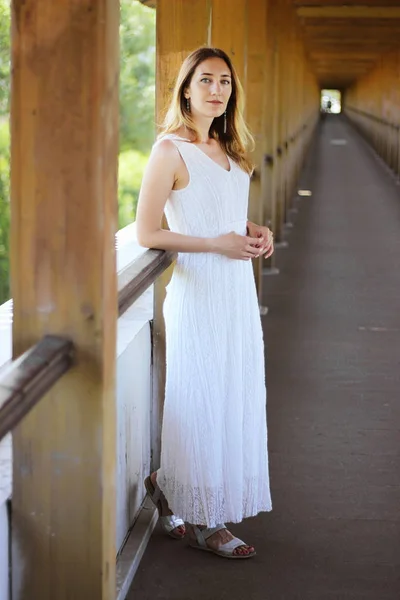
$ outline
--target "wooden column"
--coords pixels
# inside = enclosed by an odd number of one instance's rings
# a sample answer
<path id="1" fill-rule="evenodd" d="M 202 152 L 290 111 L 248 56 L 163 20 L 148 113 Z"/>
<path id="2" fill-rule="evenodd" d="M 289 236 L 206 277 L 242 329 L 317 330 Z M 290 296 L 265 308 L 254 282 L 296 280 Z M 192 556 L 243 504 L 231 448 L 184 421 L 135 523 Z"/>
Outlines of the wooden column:
<path id="1" fill-rule="evenodd" d="M 294 193 L 294 186 L 296 178 L 295 157 L 295 148 L 292 140 L 296 130 L 296 120 L 299 89 L 297 80 L 298 72 L 298 34 L 296 16 L 291 6 L 290 15 L 290 36 L 289 57 L 289 69 L 288 104 L 288 122 L 286 142 L 286 148 L 288 168 L 286 189 L 287 207 L 287 211 L 292 208 Z"/>
<path id="2" fill-rule="evenodd" d="M 264 152 L 264 164 L 262 172 L 262 191 L 264 206 L 264 223 L 274 229 L 276 220 L 275 168 L 277 163 L 276 156 L 276 118 L 278 91 L 275 86 L 277 73 L 276 70 L 277 48 L 277 34 L 275 28 L 275 21 L 276 3 L 272 0 L 268 0 L 266 15 L 266 41 L 264 53 L 265 84 L 264 97 L 264 123 L 263 123 L 265 147 Z M 268 267 L 272 267 L 275 259 L 275 254 L 268 261 Z"/>
<path id="3" fill-rule="evenodd" d="M 395 99 L 395 122 L 397 125 L 396 136 L 397 158 L 395 166 L 395 171 L 398 177 L 400 177 L 400 50 L 396 50 L 397 60 L 397 65 L 395 75 L 396 90 Z"/>
<path id="4" fill-rule="evenodd" d="M 279 145 L 281 149 L 281 168 L 280 172 L 281 176 L 280 182 L 281 192 L 280 198 L 281 206 L 281 217 L 282 227 L 287 221 L 287 197 L 288 175 L 288 155 L 285 145 L 288 135 L 288 125 L 290 106 L 292 99 L 289 95 L 291 79 L 290 50 L 290 36 L 291 0 L 289 0 L 290 4 L 288 6 L 288 0 L 283 0 L 282 10 L 284 13 L 281 23 L 282 38 L 281 53 L 281 71 L 282 75 L 281 79 L 282 91 L 281 114 L 281 126 L 280 141 Z"/>
<path id="5" fill-rule="evenodd" d="M 12 0 L 12 113 L 11 192 L 12 218 L 11 239 L 12 293 L 14 302 L 13 353 L 15 358 L 47 333 L 65 335 L 75 343 L 77 354 L 76 365 L 41 402 L 14 432 L 12 538 L 13 600 L 68 600 L 111 600 L 115 598 L 115 470 L 116 446 L 115 423 L 115 380 L 117 297 L 114 241 L 117 224 L 118 86 L 118 50 L 119 8 L 113 0 L 82 0 L 70 3 L 47 0 Z"/>
<path id="6" fill-rule="evenodd" d="M 212 4 L 212 16 L 211 35 L 210 42 L 212 46 L 218 47 L 225 51 L 232 60 L 244 89 L 246 89 L 247 47 L 248 0 L 211 0 Z"/>
<path id="7" fill-rule="evenodd" d="M 271 91 L 273 100 L 272 109 L 273 127 L 272 125 L 273 155 L 274 161 L 272 183 L 272 192 L 274 208 L 272 226 L 275 236 L 275 242 L 282 242 L 282 206 L 281 195 L 282 191 L 281 187 L 282 155 L 281 151 L 282 119 L 283 83 L 284 74 L 282 70 L 282 56 L 284 51 L 283 46 L 282 20 L 284 16 L 282 6 L 277 3 L 273 3 L 271 7 L 271 14 L 273 42 L 273 64 L 272 89 Z"/>
<path id="8" fill-rule="evenodd" d="M 246 100 L 247 108 L 247 122 L 256 142 L 255 150 L 250 157 L 255 165 L 255 171 L 251 181 L 249 203 L 249 220 L 258 224 L 264 224 L 264 208 L 262 182 L 262 172 L 264 168 L 264 156 L 266 149 L 265 133 L 266 103 L 266 96 L 267 92 L 265 82 L 267 75 L 265 55 L 267 40 L 267 2 L 263 0 L 257 0 L 249 3 L 248 10 L 248 40 Z M 262 274 L 265 261 L 264 258 L 252 261 L 260 304 L 262 296 Z"/>
<path id="9" fill-rule="evenodd" d="M 189 7 L 187 0 L 157 0 L 157 62 L 156 85 L 156 123 L 162 123 L 165 111 L 169 104 L 176 77 L 184 58 L 197 48 L 210 43 L 211 27 L 211 0 L 191 0 Z M 156 280 L 153 331 L 153 395 L 152 426 L 152 469 L 158 469 L 161 445 L 160 437 L 165 388 L 165 330 L 162 309 L 165 298 L 165 288 L 169 281 L 173 270 L 173 266 Z M 168 226 L 164 220 L 164 227 Z"/>

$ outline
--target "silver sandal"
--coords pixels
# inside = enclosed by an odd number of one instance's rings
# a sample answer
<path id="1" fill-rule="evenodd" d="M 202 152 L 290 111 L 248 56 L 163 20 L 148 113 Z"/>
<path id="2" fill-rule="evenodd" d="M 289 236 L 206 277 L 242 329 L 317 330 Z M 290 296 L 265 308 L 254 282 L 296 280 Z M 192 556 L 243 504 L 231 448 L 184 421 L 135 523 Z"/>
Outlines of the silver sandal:
<path id="1" fill-rule="evenodd" d="M 147 492 L 151 500 L 158 510 L 160 523 L 163 529 L 168 535 L 174 539 L 180 540 L 185 537 L 185 533 L 181 535 L 173 532 L 179 527 L 185 527 L 184 521 L 175 515 L 163 515 L 163 512 L 169 511 L 167 500 L 158 485 L 154 486 L 150 476 L 145 479 L 144 484 Z"/>
<path id="2" fill-rule="evenodd" d="M 220 524 L 216 526 L 217 527 L 201 529 L 195 525 L 191 525 L 192 529 L 196 536 L 196 542 L 192 538 L 189 544 L 192 548 L 214 553 L 219 556 L 230 559 L 245 559 L 253 557 L 257 554 L 255 551 L 248 554 L 233 554 L 235 549 L 241 546 L 248 546 L 243 541 L 236 537 L 224 544 L 223 544 L 217 549 L 210 548 L 206 543 L 207 539 L 220 530 L 227 529 L 225 524 Z"/>

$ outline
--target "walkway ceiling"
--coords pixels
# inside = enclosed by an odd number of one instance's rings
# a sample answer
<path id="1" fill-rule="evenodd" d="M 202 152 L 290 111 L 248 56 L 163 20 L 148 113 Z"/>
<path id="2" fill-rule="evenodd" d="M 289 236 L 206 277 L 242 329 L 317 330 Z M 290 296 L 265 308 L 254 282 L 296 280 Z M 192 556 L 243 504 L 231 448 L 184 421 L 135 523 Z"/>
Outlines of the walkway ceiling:
<path id="1" fill-rule="evenodd" d="M 380 56 L 391 49 L 400 46 L 400 0 L 293 0 L 304 34 L 304 40 L 308 53 L 321 87 L 332 88 L 346 88 L 354 81 L 374 67 Z"/>
<path id="2" fill-rule="evenodd" d="M 344 89 L 375 66 L 376 62 L 385 52 L 400 46 L 400 0 L 292 0 L 304 33 L 304 40 L 310 60 L 322 88 L 335 88 Z M 140 0 L 143 4 L 156 8 L 156 0 Z"/>

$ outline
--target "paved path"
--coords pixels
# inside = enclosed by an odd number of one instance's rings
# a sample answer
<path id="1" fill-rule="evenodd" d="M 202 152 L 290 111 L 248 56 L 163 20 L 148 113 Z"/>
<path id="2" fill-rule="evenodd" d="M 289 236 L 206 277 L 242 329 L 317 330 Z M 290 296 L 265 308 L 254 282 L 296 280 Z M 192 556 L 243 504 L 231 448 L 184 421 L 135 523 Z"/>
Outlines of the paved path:
<path id="1" fill-rule="evenodd" d="M 279 250 L 277 261 L 282 274 L 265 278 L 265 302 L 270 310 L 264 320 L 267 349 L 268 414 L 273 512 L 246 521 L 232 530 L 257 548 L 258 554 L 252 561 L 229 561 L 187 548 L 186 543 L 172 541 L 156 529 L 129 594 L 130 600 L 400 600 L 400 189 L 356 132 L 341 117 L 331 116 L 321 126 L 302 177 L 302 185 L 314 191 L 312 197 L 299 200 L 294 228 L 288 231 L 289 248 Z"/>

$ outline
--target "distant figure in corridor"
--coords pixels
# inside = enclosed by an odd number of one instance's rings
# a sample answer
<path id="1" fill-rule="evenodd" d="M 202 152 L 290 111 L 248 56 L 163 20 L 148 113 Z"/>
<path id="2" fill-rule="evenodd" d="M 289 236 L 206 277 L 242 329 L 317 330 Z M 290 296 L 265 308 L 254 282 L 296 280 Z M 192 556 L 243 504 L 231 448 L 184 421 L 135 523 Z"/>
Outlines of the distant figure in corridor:
<path id="1" fill-rule="evenodd" d="M 174 538 L 184 538 L 187 526 L 191 546 L 228 558 L 243 559 L 255 556 L 255 548 L 232 535 L 224 522 L 238 523 L 246 518 L 271 509 L 268 468 L 264 348 L 258 301 L 251 259 L 273 254 L 273 236 L 269 228 L 247 221 L 249 183 L 252 166 L 246 153 L 253 141 L 242 116 L 243 91 L 228 54 L 219 49 L 203 47 L 190 54 L 181 66 L 162 133 L 154 145 L 143 179 L 137 211 L 137 235 L 139 243 L 145 247 L 177 251 L 178 256 L 163 308 L 166 329 L 167 373 L 162 431 L 161 466 L 145 480 L 146 489 L 158 508 L 164 530 Z M 161 229 L 164 210 L 170 230 Z"/>

